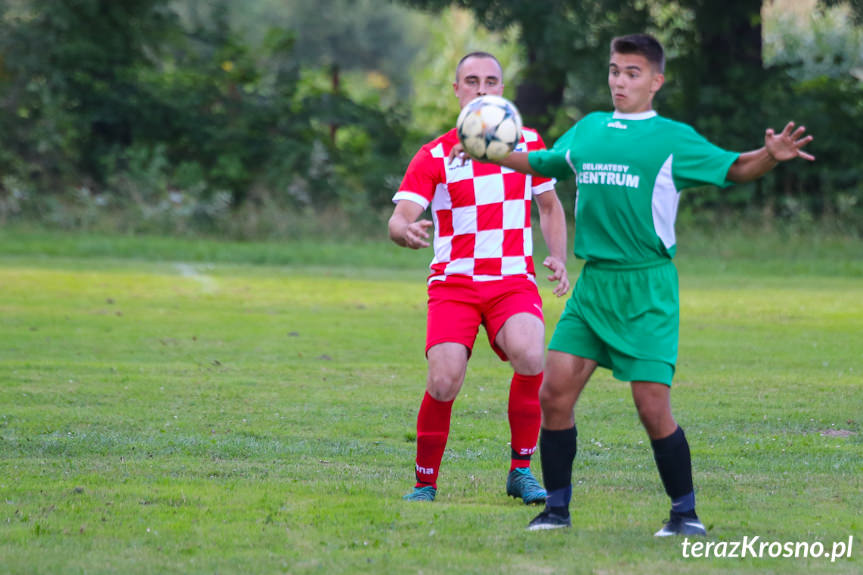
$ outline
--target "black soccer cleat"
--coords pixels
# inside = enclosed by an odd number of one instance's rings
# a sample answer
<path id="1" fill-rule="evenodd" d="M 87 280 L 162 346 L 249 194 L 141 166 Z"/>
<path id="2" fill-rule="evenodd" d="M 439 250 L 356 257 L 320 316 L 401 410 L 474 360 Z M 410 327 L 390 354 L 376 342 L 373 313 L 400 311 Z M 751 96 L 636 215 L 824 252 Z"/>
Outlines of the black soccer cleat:
<path id="1" fill-rule="evenodd" d="M 557 529 L 571 527 L 571 519 L 569 515 L 562 515 L 554 512 L 547 507 L 530 522 L 527 529 L 530 531 Z"/>
<path id="2" fill-rule="evenodd" d="M 689 536 L 704 536 L 707 534 L 704 526 L 695 514 L 687 515 L 671 511 L 670 516 L 663 528 L 656 532 L 654 535 L 660 537 L 680 535 Z"/>

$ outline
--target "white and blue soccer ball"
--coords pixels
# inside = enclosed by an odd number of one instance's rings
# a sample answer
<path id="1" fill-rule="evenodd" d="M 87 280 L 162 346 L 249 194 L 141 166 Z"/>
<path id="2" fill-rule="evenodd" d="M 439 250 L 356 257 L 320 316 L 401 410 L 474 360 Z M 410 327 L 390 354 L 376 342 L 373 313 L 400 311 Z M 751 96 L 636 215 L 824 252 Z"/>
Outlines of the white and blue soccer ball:
<path id="1" fill-rule="evenodd" d="M 466 152 L 473 158 L 480 161 L 500 161 L 510 154 L 521 139 L 522 121 L 519 111 L 513 103 L 503 97 L 491 95 L 485 95 L 472 100 L 462 110 L 458 117 L 456 125 L 458 137 Z"/>

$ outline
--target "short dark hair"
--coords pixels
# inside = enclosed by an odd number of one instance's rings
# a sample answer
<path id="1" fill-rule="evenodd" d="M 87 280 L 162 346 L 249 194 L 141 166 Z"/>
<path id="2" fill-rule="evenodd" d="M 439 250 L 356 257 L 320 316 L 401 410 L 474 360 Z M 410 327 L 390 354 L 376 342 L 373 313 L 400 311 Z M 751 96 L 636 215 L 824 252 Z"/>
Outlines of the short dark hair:
<path id="1" fill-rule="evenodd" d="M 652 36 L 648 34 L 632 34 L 614 38 L 611 43 L 611 54 L 639 54 L 645 57 L 658 73 L 664 73 L 665 65 L 665 59 L 664 50 L 660 42 Z"/>
<path id="2" fill-rule="evenodd" d="M 467 54 L 463 57 L 461 59 L 457 65 L 455 72 L 455 80 L 458 84 L 459 77 L 459 73 L 463 63 L 470 58 L 489 58 L 495 61 L 501 70 L 501 75 L 503 74 L 502 67 L 500 63 L 496 57 L 492 54 L 484 51 L 475 51 Z"/>

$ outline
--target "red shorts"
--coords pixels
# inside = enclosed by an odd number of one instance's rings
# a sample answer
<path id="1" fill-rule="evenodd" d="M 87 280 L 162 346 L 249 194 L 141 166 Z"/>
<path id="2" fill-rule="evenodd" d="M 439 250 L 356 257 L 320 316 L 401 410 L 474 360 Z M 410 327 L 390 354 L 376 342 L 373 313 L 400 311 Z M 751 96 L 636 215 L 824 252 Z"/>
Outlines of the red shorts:
<path id="1" fill-rule="evenodd" d="M 518 313 L 531 313 L 543 321 L 542 301 L 534 282 L 525 278 L 513 278 L 484 282 L 477 282 L 464 278 L 449 277 L 445 280 L 431 282 L 428 289 L 428 303 L 426 352 L 435 345 L 442 343 L 459 343 L 465 345 L 470 356 L 481 323 L 485 328 L 491 347 L 503 361 L 508 359 L 503 351 L 495 343 L 496 336 L 507 319 Z"/>

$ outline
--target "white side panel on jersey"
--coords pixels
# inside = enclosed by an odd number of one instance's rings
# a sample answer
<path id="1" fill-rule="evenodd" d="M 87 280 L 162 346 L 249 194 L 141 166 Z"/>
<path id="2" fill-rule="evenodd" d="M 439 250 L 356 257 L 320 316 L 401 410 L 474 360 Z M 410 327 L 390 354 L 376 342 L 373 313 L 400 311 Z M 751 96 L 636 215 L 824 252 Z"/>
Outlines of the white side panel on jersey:
<path id="1" fill-rule="evenodd" d="M 670 248 L 676 244 L 675 224 L 680 195 L 674 184 L 672 173 L 673 154 L 665 161 L 656 178 L 652 198 L 652 208 L 654 229 L 666 248 Z"/>

